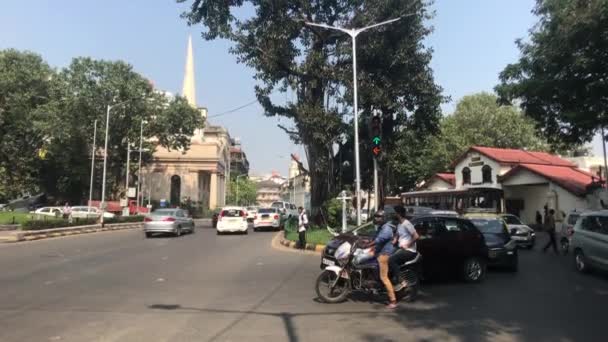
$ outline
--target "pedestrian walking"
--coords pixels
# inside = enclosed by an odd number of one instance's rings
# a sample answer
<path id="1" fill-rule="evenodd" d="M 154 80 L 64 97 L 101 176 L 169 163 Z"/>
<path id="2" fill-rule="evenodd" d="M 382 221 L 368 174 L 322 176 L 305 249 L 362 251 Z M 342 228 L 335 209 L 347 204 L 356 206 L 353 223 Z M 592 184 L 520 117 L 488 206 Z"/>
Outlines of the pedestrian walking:
<path id="1" fill-rule="evenodd" d="M 305 211 L 302 206 L 298 208 L 299 213 L 298 224 L 299 246 L 303 251 L 306 247 L 306 232 L 309 225 L 308 217 L 307 216 Z"/>
<path id="2" fill-rule="evenodd" d="M 555 226 L 555 220 L 554 216 L 555 214 L 555 210 L 551 208 L 545 218 L 545 221 L 544 226 L 549 238 L 549 240 L 545 247 L 543 248 L 543 252 L 547 252 L 546 251 L 550 246 L 552 246 L 555 253 L 556 254 L 558 254 L 555 232 L 556 227 Z"/>

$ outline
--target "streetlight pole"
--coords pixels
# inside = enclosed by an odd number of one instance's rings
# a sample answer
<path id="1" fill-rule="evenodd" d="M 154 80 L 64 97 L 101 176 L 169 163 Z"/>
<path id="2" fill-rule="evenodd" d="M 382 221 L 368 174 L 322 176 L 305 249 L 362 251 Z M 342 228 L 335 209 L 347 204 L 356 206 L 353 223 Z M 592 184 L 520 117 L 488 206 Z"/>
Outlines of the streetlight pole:
<path id="1" fill-rule="evenodd" d="M 131 140 L 127 139 L 127 161 L 126 170 L 125 189 L 125 195 L 127 198 L 128 200 L 129 179 L 130 158 L 130 152 L 131 150 L 130 145 L 130 141 Z"/>
<path id="2" fill-rule="evenodd" d="M 109 122 L 110 112 L 112 108 L 126 103 L 129 101 L 125 101 L 120 103 L 112 105 L 108 104 L 107 106 L 106 117 L 105 133 L 104 152 L 103 174 L 102 181 L 102 190 L 100 207 L 102 213 L 101 215 L 100 222 L 103 226 L 104 221 L 105 205 L 106 182 L 107 168 L 108 144 Z"/>
<path id="3" fill-rule="evenodd" d="M 356 38 L 360 33 L 372 28 L 392 23 L 399 20 L 405 16 L 403 16 L 396 18 L 361 28 L 354 29 L 346 29 L 325 24 L 321 24 L 310 22 L 305 22 L 307 25 L 314 26 L 341 31 L 347 34 L 352 38 L 353 71 L 354 119 L 355 166 L 355 176 L 357 203 L 356 207 L 357 209 L 357 225 L 361 225 L 361 213 L 360 172 L 359 144 L 358 121 L 358 108 L 357 85 L 357 74 L 356 51 Z M 409 16 L 414 14 L 409 14 Z"/>
<path id="4" fill-rule="evenodd" d="M 140 135 L 139 156 L 138 174 L 137 191 L 137 214 L 139 214 L 139 209 L 142 204 L 143 206 L 143 196 L 141 196 L 141 188 L 142 178 L 141 174 L 142 160 L 143 137 L 143 121 L 142 119 L 140 126 Z M 140 196 L 141 198 L 141 205 L 140 202 Z"/>
<path id="5" fill-rule="evenodd" d="M 237 175 L 236 180 L 236 205 L 239 206 L 239 185 L 238 180 L 240 177 L 244 177 L 247 175 L 243 174 L 241 175 Z"/>
<path id="6" fill-rule="evenodd" d="M 93 189 L 94 177 L 95 154 L 96 146 L 96 136 L 97 120 L 95 120 L 94 123 L 94 134 L 92 148 L 91 173 L 90 182 L 89 201 L 87 205 L 87 206 L 91 206 Z"/>

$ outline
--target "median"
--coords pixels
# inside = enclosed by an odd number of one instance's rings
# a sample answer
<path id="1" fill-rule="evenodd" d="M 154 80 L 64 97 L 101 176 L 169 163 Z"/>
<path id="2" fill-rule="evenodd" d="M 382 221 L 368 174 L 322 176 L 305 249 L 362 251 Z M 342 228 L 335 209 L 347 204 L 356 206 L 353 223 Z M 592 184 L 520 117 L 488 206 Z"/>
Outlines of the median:
<path id="1" fill-rule="evenodd" d="M 334 237 L 326 228 L 314 226 L 311 226 L 306 232 L 306 244 L 305 249 L 312 251 L 321 252 L 325 247 L 328 241 Z M 297 219 L 290 219 L 285 222 L 283 235 L 280 241 L 281 245 L 291 248 L 297 249 L 299 248 L 298 243 L 299 238 L 297 230 L 297 226 L 298 222 Z"/>

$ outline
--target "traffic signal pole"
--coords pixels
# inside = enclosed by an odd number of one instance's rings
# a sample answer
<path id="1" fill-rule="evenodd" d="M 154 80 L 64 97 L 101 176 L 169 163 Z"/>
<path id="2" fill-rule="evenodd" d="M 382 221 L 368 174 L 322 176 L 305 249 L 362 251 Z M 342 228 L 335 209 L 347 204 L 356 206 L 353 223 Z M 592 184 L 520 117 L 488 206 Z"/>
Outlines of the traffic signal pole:
<path id="1" fill-rule="evenodd" d="M 377 212 L 378 210 L 379 197 L 378 184 L 378 173 L 377 158 L 373 157 L 373 164 L 374 190 L 374 211 Z"/>

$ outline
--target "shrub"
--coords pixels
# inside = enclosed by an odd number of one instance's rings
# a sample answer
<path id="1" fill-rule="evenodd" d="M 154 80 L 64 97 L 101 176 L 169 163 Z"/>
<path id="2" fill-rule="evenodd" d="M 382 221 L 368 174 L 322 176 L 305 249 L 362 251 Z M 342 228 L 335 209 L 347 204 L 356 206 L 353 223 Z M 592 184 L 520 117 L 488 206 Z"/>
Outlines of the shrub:
<path id="1" fill-rule="evenodd" d="M 341 227 L 342 223 L 342 202 L 339 200 L 334 198 L 326 201 L 323 205 L 323 209 L 326 214 L 327 225 L 332 228 Z"/>
<path id="2" fill-rule="evenodd" d="M 69 227 L 96 224 L 98 220 L 96 219 L 79 219 L 75 218 L 71 223 L 67 220 L 63 219 L 46 220 L 33 220 L 22 223 L 21 230 L 38 230 Z"/>
<path id="3" fill-rule="evenodd" d="M 136 215 L 134 216 L 117 216 L 113 218 L 110 218 L 104 219 L 104 224 L 122 223 L 139 222 L 143 222 L 145 217 L 144 215 Z"/>

